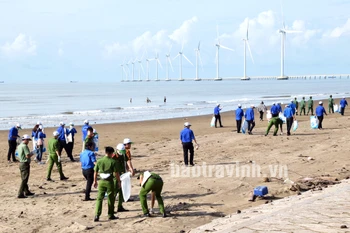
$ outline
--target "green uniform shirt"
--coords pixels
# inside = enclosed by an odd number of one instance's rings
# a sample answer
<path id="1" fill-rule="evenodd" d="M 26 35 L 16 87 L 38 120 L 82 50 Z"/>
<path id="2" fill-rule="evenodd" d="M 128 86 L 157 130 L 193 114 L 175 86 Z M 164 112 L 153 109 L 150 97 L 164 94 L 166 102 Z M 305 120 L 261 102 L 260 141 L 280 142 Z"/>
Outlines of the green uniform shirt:
<path id="1" fill-rule="evenodd" d="M 299 104 L 297 100 L 294 100 L 293 102 L 295 105 L 298 110 L 298 108 Z"/>
<path id="2" fill-rule="evenodd" d="M 94 139 L 92 136 L 91 138 L 87 136 L 84 141 L 85 143 L 85 148 L 88 142 L 89 144 L 89 142 L 93 143 L 93 146 L 92 151 L 95 151 L 95 145 L 96 147 L 94 140 Z"/>
<path id="3" fill-rule="evenodd" d="M 149 178 L 153 178 L 159 180 L 157 179 L 161 179 L 161 178 L 158 174 L 151 172 L 151 175 L 153 175 Z"/>
<path id="4" fill-rule="evenodd" d="M 59 150 L 59 145 L 60 147 L 58 140 L 59 139 L 51 138 L 48 142 L 48 148 L 49 154 L 50 156 L 54 156 L 57 155 L 56 152 L 57 151 Z"/>
<path id="5" fill-rule="evenodd" d="M 313 101 L 314 100 L 310 99 L 308 101 L 308 107 L 313 107 Z"/>
<path id="6" fill-rule="evenodd" d="M 112 175 L 106 180 L 113 180 L 113 175 L 116 171 L 117 173 L 117 163 L 115 159 L 111 158 L 107 157 L 109 156 L 105 156 L 102 158 L 97 160 L 97 162 L 94 168 L 95 171 L 99 173 L 103 173 L 110 174 Z"/>
<path id="7" fill-rule="evenodd" d="M 301 100 L 300 105 L 301 108 L 305 107 L 305 100 Z"/>
<path id="8" fill-rule="evenodd" d="M 28 145 L 26 145 L 26 144 L 22 142 L 17 148 L 18 155 L 19 157 L 19 161 L 22 162 L 29 162 L 30 164 L 31 160 L 31 159 L 26 157 L 26 155 L 30 154 L 30 151 Z"/>
<path id="9" fill-rule="evenodd" d="M 129 159 L 128 158 L 125 154 L 123 155 L 116 154 L 116 156 L 112 158 L 116 161 L 117 165 L 117 171 L 121 174 L 122 174 L 126 172 L 126 163 Z"/>
<path id="10" fill-rule="evenodd" d="M 329 106 L 333 106 L 334 104 L 334 102 L 333 98 L 329 98 L 328 100 Z"/>

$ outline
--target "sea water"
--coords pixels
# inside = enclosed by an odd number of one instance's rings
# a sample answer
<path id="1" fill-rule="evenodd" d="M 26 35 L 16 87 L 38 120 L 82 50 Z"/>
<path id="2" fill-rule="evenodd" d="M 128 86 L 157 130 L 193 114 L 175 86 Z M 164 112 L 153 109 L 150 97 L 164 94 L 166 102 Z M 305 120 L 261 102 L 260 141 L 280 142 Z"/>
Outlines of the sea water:
<path id="1" fill-rule="evenodd" d="M 289 103 L 290 99 L 296 97 L 300 100 L 303 95 L 307 101 L 311 95 L 314 100 L 327 99 L 331 93 L 334 98 L 349 96 L 350 79 L 344 78 L 342 79 L 270 80 L 258 80 L 242 81 L 238 80 L 208 81 L 166 81 L 98 83 L 42 83 L 38 84 L 28 83 L 0 83 L 0 129 L 8 129 L 18 123 L 22 124 L 22 128 L 32 128 L 37 121 L 41 121 L 45 127 L 58 126 L 61 121 L 67 123 L 72 122 L 76 125 L 82 125 L 84 120 L 88 119 L 92 124 L 138 121 L 193 116 L 208 114 L 212 114 L 216 104 L 220 103 L 223 108 L 222 112 L 235 110 L 240 102 L 244 108 L 253 104 L 257 106 L 263 100 L 267 106 L 274 102 Z M 148 97 L 152 101 L 149 103 L 145 102 Z M 166 96 L 166 103 L 163 102 Z"/>

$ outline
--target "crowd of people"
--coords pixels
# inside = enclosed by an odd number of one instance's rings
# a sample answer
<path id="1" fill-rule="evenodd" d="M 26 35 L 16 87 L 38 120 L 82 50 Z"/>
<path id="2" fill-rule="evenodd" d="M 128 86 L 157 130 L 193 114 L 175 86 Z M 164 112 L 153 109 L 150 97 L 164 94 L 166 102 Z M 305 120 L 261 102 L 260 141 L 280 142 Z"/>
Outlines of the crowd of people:
<path id="1" fill-rule="evenodd" d="M 130 176 L 136 175 L 131 160 L 131 148 L 132 142 L 129 138 L 125 138 L 123 142 L 118 144 L 115 149 L 109 146 L 105 147 L 105 156 L 99 159 L 96 158 L 96 151 L 97 145 L 94 139 L 97 134 L 96 130 L 91 127 L 88 120 L 85 120 L 82 129 L 83 148 L 79 156 L 83 176 L 86 180 L 85 195 L 84 201 L 95 201 L 90 195 L 92 186 L 98 189 L 98 193 L 96 201 L 95 214 L 94 221 L 98 221 L 102 212 L 102 203 L 105 196 L 107 196 L 108 201 L 108 219 L 111 220 L 117 219 L 114 206 L 118 195 L 117 212 L 129 211 L 123 207 L 124 200 L 120 177 L 124 174 L 130 172 Z M 24 134 L 21 138 L 18 132 L 21 128 L 20 123 L 10 129 L 9 134 L 9 145 L 8 160 L 10 164 L 12 155 L 12 162 L 19 162 L 19 167 L 21 178 L 21 182 L 17 197 L 21 199 L 36 195 L 30 191 L 28 184 L 32 157 L 36 155 L 35 159 L 40 165 L 43 164 L 42 159 L 42 155 L 44 151 L 44 141 L 46 137 L 43 126 L 41 122 L 37 122 L 32 131 L 32 139 L 28 134 Z M 65 150 L 68 157 L 73 163 L 75 160 L 72 153 L 74 146 L 74 137 L 77 132 L 73 123 L 70 123 L 70 128 L 66 128 L 64 122 L 60 122 L 59 126 L 53 133 L 53 137 L 49 139 L 47 143 L 48 157 L 48 167 L 46 180 L 52 182 L 51 173 L 54 164 L 56 164 L 61 181 L 70 179 L 64 175 L 62 168 L 62 151 Z M 141 189 L 139 196 L 143 216 L 150 217 L 153 210 L 155 199 L 157 199 L 160 211 L 163 217 L 166 217 L 163 200 L 161 196 L 163 181 L 159 174 L 146 171 L 140 173 L 139 177 Z M 148 209 L 146 195 L 151 191 L 151 209 Z M 30 150 L 28 145 L 31 140 L 33 144 L 33 150 Z M 18 156 L 18 159 L 14 156 Z"/>

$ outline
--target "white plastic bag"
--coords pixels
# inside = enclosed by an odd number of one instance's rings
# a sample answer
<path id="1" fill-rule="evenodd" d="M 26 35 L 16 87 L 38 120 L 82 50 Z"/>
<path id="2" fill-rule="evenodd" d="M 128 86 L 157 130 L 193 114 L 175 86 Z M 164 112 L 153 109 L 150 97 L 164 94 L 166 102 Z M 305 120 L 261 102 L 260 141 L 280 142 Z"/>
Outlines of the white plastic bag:
<path id="1" fill-rule="evenodd" d="M 310 116 L 310 124 L 312 129 L 314 129 L 318 128 L 318 120 L 316 116 Z"/>
<path id="2" fill-rule="evenodd" d="M 122 174 L 120 177 L 122 189 L 123 199 L 124 197 L 124 202 L 127 202 L 131 195 L 131 181 L 130 176 L 131 178 L 131 173 L 129 172 Z"/>
<path id="3" fill-rule="evenodd" d="M 296 131 L 298 127 L 298 123 L 296 119 L 293 123 L 293 131 Z"/>
<path id="4" fill-rule="evenodd" d="M 211 120 L 210 126 L 213 127 L 215 126 L 215 118 L 214 116 Z"/>
<path id="5" fill-rule="evenodd" d="M 248 129 L 248 122 L 245 120 L 243 124 L 242 129 L 241 129 L 243 134 L 245 134 Z"/>

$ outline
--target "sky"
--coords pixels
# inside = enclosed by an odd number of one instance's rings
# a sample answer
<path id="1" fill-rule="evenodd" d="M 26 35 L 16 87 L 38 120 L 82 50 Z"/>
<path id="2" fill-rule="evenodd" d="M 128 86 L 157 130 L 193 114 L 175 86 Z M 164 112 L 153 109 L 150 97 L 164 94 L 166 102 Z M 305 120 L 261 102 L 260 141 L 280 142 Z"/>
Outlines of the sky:
<path id="1" fill-rule="evenodd" d="M 278 31 L 285 21 L 285 28 L 300 33 L 287 33 L 285 44 L 285 75 L 332 74 L 347 74 L 350 63 L 348 57 L 350 47 L 350 0 L 321 0 L 317 1 L 287 0 L 259 0 L 234 1 L 230 0 L 204 0 L 200 1 L 186 0 L 151 0 L 145 1 L 137 0 L 131 1 L 109 0 L 62 0 L 58 1 L 36 0 L 0 0 L 0 81 L 11 82 L 66 82 L 73 81 L 96 82 L 113 82 L 132 77 L 132 62 L 134 62 L 134 79 L 139 79 L 139 70 L 142 79 L 146 79 L 148 71 L 150 79 L 156 79 L 156 60 L 150 60 L 148 70 L 146 59 L 153 59 L 158 55 L 160 64 L 159 69 L 159 79 L 166 79 L 166 54 L 170 54 L 171 61 L 174 71 L 169 68 L 169 78 L 178 80 L 180 67 L 177 55 L 183 47 L 183 53 L 194 65 L 182 59 L 183 78 L 195 78 L 196 49 L 200 41 L 200 54 L 203 66 L 199 68 L 199 78 L 216 78 L 216 44 L 219 38 L 220 44 L 235 51 L 220 48 L 220 77 L 243 77 L 243 65 L 244 39 L 249 21 L 249 42 L 254 64 L 247 49 L 247 76 L 280 76 L 281 35 Z M 144 70 L 140 66 L 139 59 Z"/>

